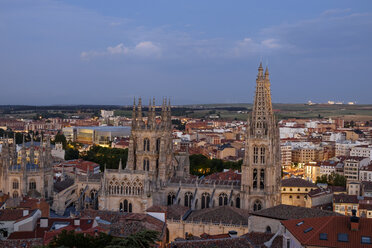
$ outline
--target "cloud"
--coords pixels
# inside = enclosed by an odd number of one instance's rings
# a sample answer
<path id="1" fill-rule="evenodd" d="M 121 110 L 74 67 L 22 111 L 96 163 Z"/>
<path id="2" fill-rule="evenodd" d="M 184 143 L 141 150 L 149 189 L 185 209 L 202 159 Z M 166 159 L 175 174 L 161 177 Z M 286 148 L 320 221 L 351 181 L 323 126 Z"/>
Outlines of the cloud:
<path id="1" fill-rule="evenodd" d="M 150 41 L 144 41 L 139 43 L 138 43 L 133 50 L 133 53 L 136 54 L 143 56 L 160 56 L 161 51 L 159 47 L 155 45 Z"/>
<path id="2" fill-rule="evenodd" d="M 320 15 L 325 16 L 335 15 L 347 13 L 352 11 L 350 10 L 352 9 L 348 8 L 346 9 L 330 9 L 325 11 Z"/>
<path id="3" fill-rule="evenodd" d="M 265 53 L 282 47 L 280 45 L 278 40 L 273 38 L 264 39 L 260 41 L 256 41 L 251 38 L 244 38 L 243 40 L 236 42 L 236 44 L 232 51 L 233 56 L 238 57 L 255 56 L 258 54 L 262 55 L 262 53 Z"/>
<path id="4" fill-rule="evenodd" d="M 111 46 L 107 47 L 105 51 L 85 51 L 81 52 L 80 57 L 83 60 L 90 60 L 94 58 L 95 57 L 114 56 L 118 56 L 123 55 L 133 57 L 151 57 L 155 58 L 160 56 L 161 55 L 161 51 L 160 47 L 154 44 L 153 42 L 149 41 L 142 41 L 137 44 L 133 47 L 127 47 L 122 43 L 119 44 L 115 46 Z"/>
<path id="5" fill-rule="evenodd" d="M 122 43 L 118 44 L 118 45 L 114 47 L 110 47 L 110 45 L 107 49 L 107 52 L 110 54 L 128 54 L 129 50 L 129 48 L 125 47 L 123 43 Z"/>

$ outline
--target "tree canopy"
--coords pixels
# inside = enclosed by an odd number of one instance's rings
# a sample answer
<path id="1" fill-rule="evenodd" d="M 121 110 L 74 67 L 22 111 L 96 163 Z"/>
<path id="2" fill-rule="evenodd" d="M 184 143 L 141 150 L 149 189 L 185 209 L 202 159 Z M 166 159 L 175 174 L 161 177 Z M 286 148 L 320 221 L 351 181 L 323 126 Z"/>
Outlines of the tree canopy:
<path id="1" fill-rule="evenodd" d="M 124 167 L 125 166 L 127 159 L 128 153 L 128 149 L 111 148 L 98 146 L 93 145 L 87 152 L 80 157 L 84 159 L 84 160 L 91 161 L 101 165 L 101 170 L 103 170 L 103 166 L 106 164 L 107 168 L 113 169 L 117 169 L 119 164 L 120 159 L 122 159 L 122 163 Z"/>
<path id="2" fill-rule="evenodd" d="M 205 156 L 201 154 L 195 154 L 190 156 L 190 173 L 197 176 L 208 175 L 217 172 L 221 172 L 225 169 L 228 169 L 241 170 L 242 160 L 236 161 L 238 162 L 230 161 L 226 161 L 219 159 L 210 159 Z"/>
<path id="3" fill-rule="evenodd" d="M 346 178 L 343 176 L 339 174 L 337 174 L 333 172 L 329 175 L 322 175 L 320 178 L 318 175 L 316 182 L 317 183 L 327 183 L 328 185 L 335 186 L 341 186 L 346 187 Z"/>

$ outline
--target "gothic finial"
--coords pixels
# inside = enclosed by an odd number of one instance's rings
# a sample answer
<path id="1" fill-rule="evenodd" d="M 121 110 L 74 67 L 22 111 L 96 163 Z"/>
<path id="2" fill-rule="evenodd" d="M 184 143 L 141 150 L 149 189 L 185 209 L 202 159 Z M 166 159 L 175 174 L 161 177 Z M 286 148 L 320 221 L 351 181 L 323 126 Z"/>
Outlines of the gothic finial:
<path id="1" fill-rule="evenodd" d="M 266 66 L 265 73 L 265 78 L 268 78 L 269 74 L 268 66 Z"/>
<path id="2" fill-rule="evenodd" d="M 122 171 L 122 159 L 120 158 L 118 169 L 120 173 L 121 169 Z"/>
<path id="3" fill-rule="evenodd" d="M 261 61 L 258 69 L 258 78 L 262 78 L 263 76 L 263 70 L 262 63 Z"/>

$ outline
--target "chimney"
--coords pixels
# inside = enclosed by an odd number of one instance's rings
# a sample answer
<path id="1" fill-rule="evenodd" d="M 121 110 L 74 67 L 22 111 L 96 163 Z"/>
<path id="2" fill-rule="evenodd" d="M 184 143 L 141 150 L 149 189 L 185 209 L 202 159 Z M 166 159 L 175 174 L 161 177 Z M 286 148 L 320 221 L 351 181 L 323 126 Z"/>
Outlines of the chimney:
<path id="1" fill-rule="evenodd" d="M 24 209 L 23 212 L 23 216 L 25 216 L 29 215 L 29 210 L 28 209 Z"/>
<path id="2" fill-rule="evenodd" d="M 350 218 L 351 230 L 352 231 L 358 231 L 359 227 L 359 219 L 356 215 L 356 211 L 354 208 L 352 211 L 352 217 Z"/>
<path id="3" fill-rule="evenodd" d="M 228 235 L 232 238 L 234 238 L 238 237 L 237 232 L 233 230 L 232 230 L 228 232 Z"/>
<path id="4" fill-rule="evenodd" d="M 40 226 L 41 228 L 45 228 L 48 227 L 48 218 L 40 218 Z"/>
<path id="5" fill-rule="evenodd" d="M 75 219 L 74 222 L 74 226 L 80 226 L 80 219 Z"/>

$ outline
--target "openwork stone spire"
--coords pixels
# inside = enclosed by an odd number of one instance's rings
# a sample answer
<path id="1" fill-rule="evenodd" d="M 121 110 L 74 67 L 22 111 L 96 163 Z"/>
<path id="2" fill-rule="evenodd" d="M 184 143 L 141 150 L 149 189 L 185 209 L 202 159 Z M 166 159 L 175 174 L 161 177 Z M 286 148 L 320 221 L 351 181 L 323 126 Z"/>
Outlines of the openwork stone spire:
<path id="1" fill-rule="evenodd" d="M 272 107 L 271 96 L 270 84 L 268 68 L 267 67 L 264 75 L 263 73 L 262 62 L 258 69 L 258 73 L 256 81 L 256 89 L 254 103 L 252 111 L 252 115 L 250 124 L 251 134 L 259 137 L 267 135 L 268 131 L 271 128 L 275 126 Z"/>

